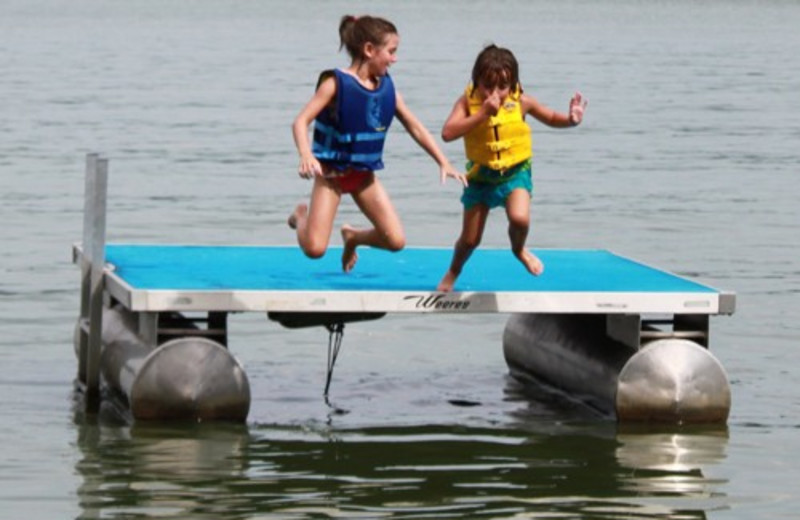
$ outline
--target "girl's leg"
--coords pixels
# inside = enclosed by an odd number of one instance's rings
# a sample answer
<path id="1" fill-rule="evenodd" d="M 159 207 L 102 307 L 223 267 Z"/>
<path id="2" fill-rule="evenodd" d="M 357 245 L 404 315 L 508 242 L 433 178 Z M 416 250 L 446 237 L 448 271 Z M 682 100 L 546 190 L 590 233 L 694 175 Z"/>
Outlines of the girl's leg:
<path id="1" fill-rule="evenodd" d="M 530 223 L 530 207 L 531 197 L 529 192 L 524 189 L 513 189 L 506 200 L 506 211 L 509 223 L 508 231 L 511 244 L 512 251 L 516 257 L 520 260 L 529 272 L 534 275 L 539 275 L 544 271 L 544 266 L 540 260 L 528 250 L 525 247 L 526 240 L 528 235 Z"/>
<path id="2" fill-rule="evenodd" d="M 341 196 L 324 178 L 315 176 L 310 199 L 310 207 L 304 203 L 299 203 L 287 221 L 291 228 L 296 229 L 298 242 L 301 248 L 309 258 L 318 258 L 324 255 L 327 249 L 334 220 Z"/>
<path id="3" fill-rule="evenodd" d="M 437 286 L 437 291 L 450 292 L 453 288 L 457 278 L 460 274 L 464 265 L 468 260 L 472 253 L 480 244 L 489 212 L 489 207 L 483 204 L 477 204 L 464 211 L 462 223 L 462 232 L 455 245 L 453 256 L 450 267 Z"/>
<path id="4" fill-rule="evenodd" d="M 356 251 L 357 246 L 366 245 L 392 251 L 399 251 L 405 247 L 405 237 L 402 224 L 387 193 L 377 178 L 373 178 L 365 187 L 352 194 L 355 202 L 374 227 L 367 229 L 358 229 L 348 225 L 343 225 L 341 231 L 344 244 L 342 259 L 342 266 L 344 271 L 349 272 L 354 267 L 358 257 Z"/>

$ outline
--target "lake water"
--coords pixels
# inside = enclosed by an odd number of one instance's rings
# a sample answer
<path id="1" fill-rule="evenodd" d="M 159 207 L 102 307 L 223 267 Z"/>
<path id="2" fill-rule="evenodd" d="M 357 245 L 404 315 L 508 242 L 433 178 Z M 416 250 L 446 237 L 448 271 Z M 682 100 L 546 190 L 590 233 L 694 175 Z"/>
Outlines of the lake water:
<path id="1" fill-rule="evenodd" d="M 800 333 L 800 212 L 798 208 L 800 150 L 800 3 L 792 1 L 610 1 L 370 2 L 0 0 L 0 268 L 0 518 L 218 518 L 243 519 L 382 518 L 582 518 L 739 519 L 800 517 L 795 454 L 800 448 L 800 383 L 796 374 Z M 79 271 L 71 262 L 71 244 L 80 240 L 85 153 L 98 151 L 110 158 L 108 240 L 128 242 L 236 244 L 293 244 L 285 219 L 296 202 L 308 196 L 309 184 L 298 178 L 290 122 L 311 94 L 320 69 L 348 64 L 338 49 L 338 17 L 349 12 L 382 14 L 397 23 L 402 41 L 393 77 L 411 109 L 436 133 L 465 84 L 476 52 L 492 41 L 516 51 L 526 91 L 562 111 L 576 89 L 590 99 L 584 125 L 557 131 L 536 124 L 532 247 L 605 248 L 737 293 L 737 313 L 712 319 L 711 349 L 729 373 L 734 402 L 727 426 L 706 429 L 628 428 L 538 389 L 521 389 L 508 378 L 500 341 L 507 316 L 389 316 L 379 321 L 349 325 L 332 386 L 332 400 L 347 413 L 335 414 L 322 400 L 327 336 L 325 330 L 286 331 L 261 315 L 241 314 L 230 318 L 230 346 L 249 374 L 254 402 L 246 425 L 130 425 L 80 414 L 71 391 L 77 367 L 71 341 L 79 304 Z M 436 167 L 398 126 L 391 131 L 382 178 L 404 221 L 410 246 L 450 246 L 458 234 L 461 211 L 456 183 L 439 186 Z M 505 217 L 494 213 L 483 244 L 506 247 Z M 338 223 L 364 221 L 349 201 L 340 210 Z M 462 162 L 461 142 L 443 147 L 456 165 Z"/>

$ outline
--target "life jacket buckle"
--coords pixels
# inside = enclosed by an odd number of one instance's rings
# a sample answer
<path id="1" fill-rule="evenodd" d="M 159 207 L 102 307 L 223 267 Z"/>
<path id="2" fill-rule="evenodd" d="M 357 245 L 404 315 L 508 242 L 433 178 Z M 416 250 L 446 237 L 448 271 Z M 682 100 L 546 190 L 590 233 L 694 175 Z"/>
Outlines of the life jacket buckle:
<path id="1" fill-rule="evenodd" d="M 501 141 L 496 141 L 487 143 L 487 148 L 492 152 L 496 153 L 506 151 L 510 149 L 513 143 L 509 140 L 503 140 Z"/>
<path id="2" fill-rule="evenodd" d="M 501 173 L 501 175 L 505 175 L 506 171 L 513 165 L 508 163 L 511 162 L 507 159 L 501 159 L 490 160 L 487 166 L 491 169 L 497 171 Z"/>

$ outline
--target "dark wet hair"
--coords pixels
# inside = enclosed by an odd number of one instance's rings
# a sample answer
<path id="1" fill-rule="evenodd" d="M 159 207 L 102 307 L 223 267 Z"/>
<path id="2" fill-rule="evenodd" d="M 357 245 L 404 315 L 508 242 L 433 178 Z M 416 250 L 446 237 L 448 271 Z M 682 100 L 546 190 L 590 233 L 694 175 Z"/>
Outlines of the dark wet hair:
<path id="1" fill-rule="evenodd" d="M 365 43 L 371 43 L 377 47 L 382 46 L 387 35 L 394 34 L 398 34 L 397 30 L 394 24 L 387 20 L 379 17 L 346 15 L 342 17 L 339 28 L 340 40 L 340 49 L 345 48 L 352 59 L 361 58 Z"/>
<path id="2" fill-rule="evenodd" d="M 490 44 L 483 49 L 478 55 L 472 70 L 472 89 L 476 88 L 482 83 L 489 87 L 493 87 L 503 83 L 508 82 L 510 88 L 513 90 L 519 87 L 519 69 L 517 60 L 511 51 L 507 49 L 499 47 L 494 44 Z"/>

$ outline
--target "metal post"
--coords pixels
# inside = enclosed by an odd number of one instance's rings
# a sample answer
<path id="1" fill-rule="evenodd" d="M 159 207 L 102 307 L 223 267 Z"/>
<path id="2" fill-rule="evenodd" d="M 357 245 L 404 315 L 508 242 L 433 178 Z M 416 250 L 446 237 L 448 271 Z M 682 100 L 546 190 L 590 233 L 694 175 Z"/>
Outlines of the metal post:
<path id="1" fill-rule="evenodd" d="M 91 153 L 87 158 L 87 172 L 85 209 L 88 213 L 84 220 L 84 256 L 88 256 L 88 309 L 82 309 L 82 318 L 86 319 L 85 346 L 82 338 L 80 346 L 79 376 L 84 381 L 86 405 L 88 409 L 97 409 L 100 398 L 100 356 L 102 344 L 102 320 L 104 287 L 106 210 L 107 188 L 108 160 Z M 82 294 L 82 306 L 86 295 Z"/>
<path id="2" fill-rule="evenodd" d="M 78 380 L 81 384 L 86 385 L 86 362 L 88 347 L 88 339 L 90 312 L 91 280 L 91 260 L 90 256 L 92 247 L 92 233 L 91 229 L 94 218 L 94 203 L 96 182 L 95 184 L 98 155 L 93 153 L 86 156 L 85 186 L 84 193 L 82 256 L 80 263 L 81 273 L 81 291 L 80 312 L 78 326 Z"/>

